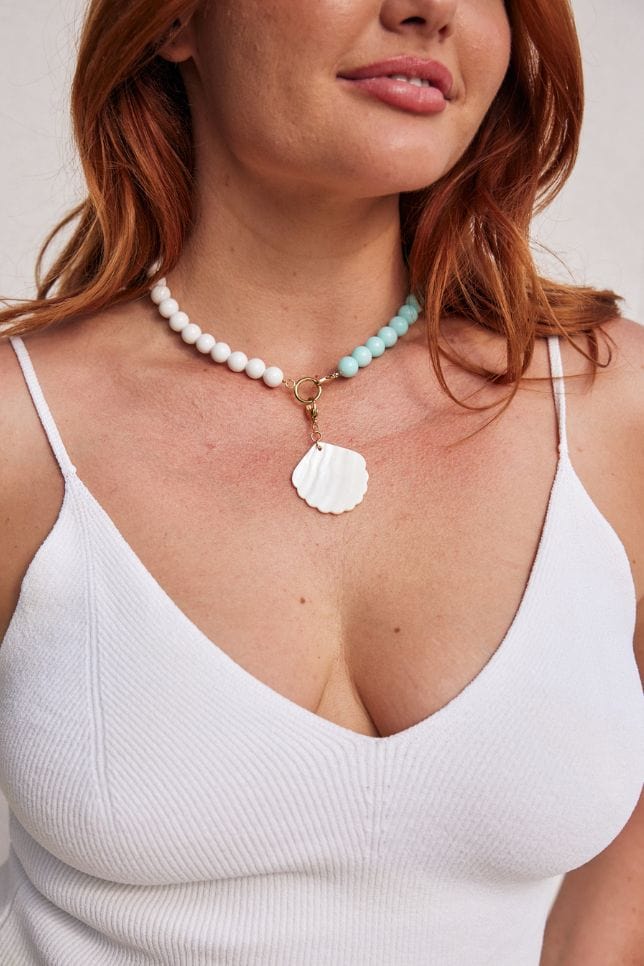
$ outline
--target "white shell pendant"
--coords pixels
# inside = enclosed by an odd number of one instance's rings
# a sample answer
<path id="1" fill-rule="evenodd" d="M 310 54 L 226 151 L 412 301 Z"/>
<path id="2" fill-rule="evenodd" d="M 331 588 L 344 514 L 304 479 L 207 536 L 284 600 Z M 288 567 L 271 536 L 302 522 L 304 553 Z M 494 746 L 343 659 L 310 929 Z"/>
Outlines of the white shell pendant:
<path id="1" fill-rule="evenodd" d="M 321 450 L 315 442 L 297 465 L 292 474 L 292 481 L 299 495 L 308 505 L 325 513 L 339 514 L 352 509 L 361 502 L 367 489 L 368 474 L 364 457 L 355 451 L 326 442 L 320 442 Z"/>

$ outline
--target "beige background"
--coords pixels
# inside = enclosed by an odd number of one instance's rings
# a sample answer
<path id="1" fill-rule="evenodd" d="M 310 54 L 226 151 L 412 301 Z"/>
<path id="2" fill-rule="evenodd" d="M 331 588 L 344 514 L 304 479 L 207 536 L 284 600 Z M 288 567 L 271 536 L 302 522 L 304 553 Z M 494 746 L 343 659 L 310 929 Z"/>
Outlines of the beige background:
<path id="1" fill-rule="evenodd" d="M 563 257 L 576 280 L 611 287 L 626 297 L 625 314 L 644 323 L 644 191 L 641 184 L 644 167 L 644 61 L 640 55 L 644 30 L 644 4 L 639 0 L 611 0 L 610 4 L 589 0 L 573 0 L 584 52 L 587 88 L 587 115 L 580 157 L 572 178 L 555 204 L 535 225 L 535 236 Z M 79 19 L 85 4 L 79 0 L 2 0 L 0 7 L 0 119 L 2 134 L 0 167 L 0 295 L 14 297 L 32 294 L 32 264 L 44 233 L 67 211 L 82 190 L 69 140 L 66 98 Z M 0 863 L 5 859 L 8 847 L 6 802 L 0 792 Z M 561 277 L 567 277 L 558 263 L 545 259 L 549 269 Z"/>

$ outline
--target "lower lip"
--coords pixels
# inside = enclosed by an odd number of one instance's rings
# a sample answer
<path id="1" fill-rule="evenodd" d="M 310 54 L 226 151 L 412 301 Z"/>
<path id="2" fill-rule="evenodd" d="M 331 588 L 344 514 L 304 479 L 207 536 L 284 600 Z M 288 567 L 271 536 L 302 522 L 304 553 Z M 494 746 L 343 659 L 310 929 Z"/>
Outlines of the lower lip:
<path id="1" fill-rule="evenodd" d="M 419 114 L 434 114 L 442 112 L 447 107 L 447 102 L 441 91 L 435 87 L 413 85 L 406 81 L 397 80 L 384 76 L 360 79 L 338 78 L 343 82 L 361 90 L 385 103 L 397 108 Z"/>

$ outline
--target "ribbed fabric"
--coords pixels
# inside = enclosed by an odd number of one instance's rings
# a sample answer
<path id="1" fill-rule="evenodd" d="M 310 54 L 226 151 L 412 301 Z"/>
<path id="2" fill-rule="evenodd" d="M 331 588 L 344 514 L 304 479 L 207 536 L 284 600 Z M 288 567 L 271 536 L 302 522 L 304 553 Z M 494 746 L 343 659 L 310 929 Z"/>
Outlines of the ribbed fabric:
<path id="1" fill-rule="evenodd" d="M 204 636 L 159 586 L 78 476 L 58 434 L 21 339 L 11 340 L 66 483 L 59 517 L 29 567 L 0 654 L 0 784 L 10 805 L 11 852 L 0 874 L 0 963 L 4 966 L 519 966 L 538 966 L 547 913 L 561 874 L 586 862 L 605 848 L 626 824 L 641 791 L 644 754 L 644 702 L 633 651 L 636 596 L 625 548 L 584 488 L 567 455 L 564 387 L 558 339 L 548 341 L 559 423 L 559 460 L 539 546 L 519 610 L 500 647 L 473 681 L 441 710 L 398 734 L 381 738 L 356 734 L 295 704 L 255 678 Z"/>

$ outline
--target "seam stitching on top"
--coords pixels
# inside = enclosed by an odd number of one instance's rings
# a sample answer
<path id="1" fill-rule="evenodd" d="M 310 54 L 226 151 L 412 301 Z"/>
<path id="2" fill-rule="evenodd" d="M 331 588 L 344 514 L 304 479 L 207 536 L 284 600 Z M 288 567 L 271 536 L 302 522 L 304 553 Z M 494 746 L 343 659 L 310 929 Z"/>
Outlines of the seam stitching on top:
<path id="1" fill-rule="evenodd" d="M 96 585 L 95 572 L 91 550 L 91 542 L 87 525 L 86 510 L 82 497 L 82 492 L 78 492 L 75 502 L 76 515 L 80 525 L 86 573 L 86 610 L 88 621 L 88 649 L 86 669 L 92 728 L 93 759 L 94 775 L 100 805 L 104 818 L 115 832 L 114 810 L 107 778 L 104 725 L 104 718 L 100 686 L 100 669 L 98 639 L 98 618 L 95 589 Z"/>

